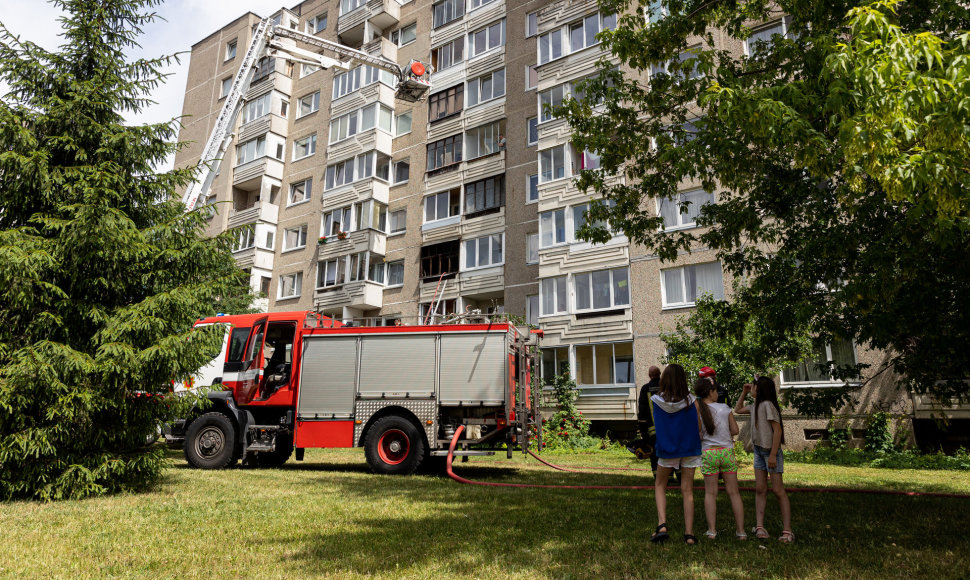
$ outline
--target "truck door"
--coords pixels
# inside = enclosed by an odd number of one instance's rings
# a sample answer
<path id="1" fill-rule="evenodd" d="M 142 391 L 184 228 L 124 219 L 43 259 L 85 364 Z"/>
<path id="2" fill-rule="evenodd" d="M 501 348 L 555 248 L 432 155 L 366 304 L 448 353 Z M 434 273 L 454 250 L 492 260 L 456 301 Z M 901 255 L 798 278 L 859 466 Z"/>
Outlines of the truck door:
<path id="1" fill-rule="evenodd" d="M 267 318 L 261 318 L 254 324 L 250 341 L 247 347 L 245 360 L 243 364 L 244 370 L 240 374 L 239 381 L 233 390 L 237 404 L 247 404 L 254 398 L 260 383 L 263 366 L 263 349 Z"/>

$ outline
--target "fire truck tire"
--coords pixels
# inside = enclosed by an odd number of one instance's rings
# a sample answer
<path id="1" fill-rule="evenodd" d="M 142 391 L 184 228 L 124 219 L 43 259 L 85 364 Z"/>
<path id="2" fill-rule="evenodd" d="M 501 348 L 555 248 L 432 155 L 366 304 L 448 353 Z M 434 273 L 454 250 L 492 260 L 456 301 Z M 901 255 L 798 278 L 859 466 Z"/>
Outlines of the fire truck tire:
<path id="1" fill-rule="evenodd" d="M 234 463 L 236 442 L 235 428 L 231 420 L 221 412 L 208 412 L 191 423 L 187 431 L 184 446 L 184 453 L 189 464 L 194 467 L 204 469 L 222 469 Z"/>
<path id="2" fill-rule="evenodd" d="M 376 421 L 369 430 L 364 443 L 366 460 L 374 472 L 381 474 L 400 475 L 410 474 L 417 470 L 425 456 L 425 442 L 418 428 L 410 421 L 400 416 L 387 416 Z"/>
<path id="3" fill-rule="evenodd" d="M 291 434 L 279 434 L 276 440 L 276 449 L 271 452 L 261 452 L 257 454 L 257 465 L 261 468 L 273 468 L 282 466 L 290 457 L 293 452 L 293 439 Z"/>

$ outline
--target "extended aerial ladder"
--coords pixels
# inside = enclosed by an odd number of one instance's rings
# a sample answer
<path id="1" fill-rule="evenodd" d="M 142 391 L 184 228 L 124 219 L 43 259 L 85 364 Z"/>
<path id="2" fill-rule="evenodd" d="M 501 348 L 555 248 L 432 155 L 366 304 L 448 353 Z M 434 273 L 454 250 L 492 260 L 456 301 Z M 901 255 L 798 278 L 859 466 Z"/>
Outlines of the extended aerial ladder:
<path id="1" fill-rule="evenodd" d="M 295 62 L 313 65 L 325 69 L 333 67 L 348 70 L 360 65 L 367 65 L 393 74 L 397 81 L 396 98 L 408 102 L 415 102 L 423 98 L 430 89 L 430 75 L 434 71 L 419 61 L 411 60 L 405 68 L 382 56 L 369 55 L 365 52 L 278 25 L 274 24 L 270 17 L 260 21 L 255 28 L 252 39 L 225 99 L 214 127 L 205 145 L 199 163 L 200 175 L 186 190 L 183 199 L 187 211 L 191 211 L 206 196 L 224 155 L 232 139 L 232 130 L 243 103 L 243 98 L 250 85 L 258 61 L 264 56 L 283 56 Z M 295 46 L 297 42 L 313 47 L 320 53 Z"/>

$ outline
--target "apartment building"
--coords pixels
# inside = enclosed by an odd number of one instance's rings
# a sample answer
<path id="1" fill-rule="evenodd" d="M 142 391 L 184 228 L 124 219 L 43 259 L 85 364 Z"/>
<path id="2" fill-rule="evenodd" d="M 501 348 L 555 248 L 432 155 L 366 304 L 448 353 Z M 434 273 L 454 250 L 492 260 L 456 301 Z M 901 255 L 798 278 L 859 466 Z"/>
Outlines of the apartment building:
<path id="1" fill-rule="evenodd" d="M 605 244 L 589 244 L 575 236 L 591 198 L 577 189 L 572 178 L 581 169 L 598 167 L 597 155 L 573 148 L 567 123 L 544 112 L 542 105 L 560 103 L 603 55 L 595 34 L 616 25 L 616 15 L 599 13 L 595 0 L 308 0 L 272 15 L 277 23 L 402 63 L 415 59 L 435 67 L 429 98 L 416 104 L 395 100 L 392 75 L 366 66 L 343 72 L 267 56 L 258 63 L 234 137 L 205 203 L 219 204 L 209 233 L 234 232 L 237 258 L 269 310 L 311 309 L 342 319 L 371 324 L 414 323 L 430 316 L 472 311 L 514 313 L 543 328 L 542 372 L 546 377 L 568 369 L 580 387 L 579 407 L 587 417 L 620 431 L 634 427 L 638 386 L 646 382 L 647 368 L 664 356 L 660 329 L 670 329 L 704 291 L 725 298 L 731 287 L 713 253 L 700 247 L 674 264 L 663 263 L 619 233 Z M 260 16 L 247 12 L 193 46 L 183 112 L 187 116 L 180 138 L 190 144 L 175 158 L 178 166 L 196 163 Z M 901 413 L 914 411 L 907 395 L 895 391 L 888 372 L 868 383 L 854 417 L 888 400 Z M 819 346 L 824 360 L 872 362 L 874 374 L 885 357 L 847 343 Z M 782 388 L 835 385 L 832 377 L 819 375 L 811 361 L 781 375 Z M 789 420 L 788 442 L 796 444 L 822 437 L 826 421 Z M 692 228 L 696 212 L 681 214 L 674 199 L 657 205 L 671 228 Z M 685 183 L 680 196 L 700 204 L 718 201 L 695 184 Z M 766 36 L 787 25 L 780 14 L 757 32 Z M 740 43 L 729 50 L 749 50 Z"/>

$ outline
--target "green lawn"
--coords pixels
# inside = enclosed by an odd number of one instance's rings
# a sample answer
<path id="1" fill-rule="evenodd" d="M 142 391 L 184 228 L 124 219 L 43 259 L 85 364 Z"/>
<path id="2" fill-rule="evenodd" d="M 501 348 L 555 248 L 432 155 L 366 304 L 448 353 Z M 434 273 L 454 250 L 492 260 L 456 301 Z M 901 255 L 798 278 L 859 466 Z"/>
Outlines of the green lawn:
<path id="1" fill-rule="evenodd" d="M 767 525 L 773 540 L 735 542 L 729 507 L 723 494 L 719 503 L 720 538 L 690 548 L 677 541 L 658 547 L 646 541 L 656 522 L 652 491 L 614 491 L 509 489 L 462 485 L 442 476 L 385 477 L 369 474 L 361 450 L 309 450 L 304 463 L 291 462 L 279 470 L 234 469 L 216 472 L 191 470 L 176 453 L 161 485 L 151 493 L 49 504 L 27 503 L 0 504 L 0 529 L 5 531 L 0 577 L 106 577 L 193 578 L 226 577 L 262 578 L 322 576 L 336 578 L 691 578 L 798 577 L 811 578 L 962 577 L 970 567 L 965 525 L 970 499 L 819 493 L 791 493 L 796 544 L 787 547 L 777 542 L 780 526 L 776 502 L 769 496 Z M 970 493 L 970 473 L 868 469 L 788 463 L 786 481 L 792 486 L 900 489 Z M 514 457 L 476 458 L 455 467 L 457 472 L 473 480 L 568 484 L 650 485 L 650 472 L 560 473 L 518 454 Z M 645 466 L 624 452 L 603 452 L 592 455 L 544 454 L 551 462 L 572 465 Z M 669 523 L 675 539 L 683 532 L 679 493 L 672 493 Z M 705 529 L 701 491 L 697 493 L 697 536 Z M 749 526 L 753 519 L 753 494 L 743 494 Z M 749 464 L 741 479 L 753 479 Z"/>

